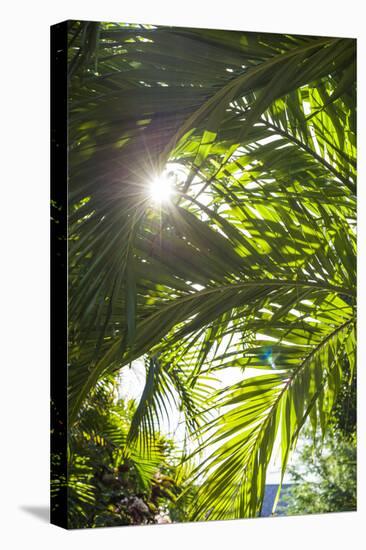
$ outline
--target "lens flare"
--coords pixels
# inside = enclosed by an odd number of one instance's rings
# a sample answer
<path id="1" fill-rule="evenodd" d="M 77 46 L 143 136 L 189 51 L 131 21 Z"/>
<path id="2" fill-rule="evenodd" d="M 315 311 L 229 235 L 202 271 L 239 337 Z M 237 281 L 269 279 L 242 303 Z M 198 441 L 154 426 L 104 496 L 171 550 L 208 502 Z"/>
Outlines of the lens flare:
<path id="1" fill-rule="evenodd" d="M 150 183 L 150 187 L 149 192 L 150 192 L 150 196 L 153 202 L 159 204 L 167 202 L 171 199 L 173 193 L 173 189 L 172 178 L 167 175 L 163 173 L 159 176 L 155 177 Z"/>

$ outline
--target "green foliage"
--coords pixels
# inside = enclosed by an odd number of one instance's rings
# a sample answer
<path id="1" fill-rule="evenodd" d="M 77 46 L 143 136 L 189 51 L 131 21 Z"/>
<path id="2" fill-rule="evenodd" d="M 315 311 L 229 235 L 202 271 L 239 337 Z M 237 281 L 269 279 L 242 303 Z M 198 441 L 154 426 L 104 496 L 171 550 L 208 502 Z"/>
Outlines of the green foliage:
<path id="1" fill-rule="evenodd" d="M 325 437 L 309 426 L 305 427 L 295 465 L 288 469 L 294 484 L 287 496 L 287 504 L 283 511 L 287 515 L 331 512 L 352 511 L 357 509 L 357 461 L 356 438 L 356 372 L 351 379 L 342 383 L 329 423 L 330 428 Z M 344 366 L 345 373 L 350 370 L 347 362 Z"/>
<path id="2" fill-rule="evenodd" d="M 177 497 L 181 491 L 175 478 L 176 470 L 173 444 L 156 433 L 154 442 L 150 444 L 148 453 L 138 444 L 129 444 L 127 438 L 128 431 L 135 408 L 134 402 L 125 403 L 118 399 L 114 390 L 115 384 L 111 378 L 99 383 L 90 396 L 77 422 L 72 429 L 69 438 L 68 467 L 68 478 L 55 481 L 53 489 L 53 499 L 56 503 L 58 489 L 62 483 L 66 484 L 68 497 L 68 527 L 72 528 L 155 523 L 161 522 L 166 515 L 169 521 L 168 506 L 173 508 Z"/>
<path id="3" fill-rule="evenodd" d="M 123 431 L 137 473 L 140 460 L 159 451 L 157 432 L 170 407 L 180 409 L 195 449 L 188 458 L 190 481 L 182 499 L 193 490 L 195 496 L 186 506 L 191 520 L 256 516 L 260 510 L 267 468 L 276 436 L 281 434 L 283 474 L 302 427 L 308 418 L 325 433 L 341 384 L 351 378 L 355 365 L 356 285 L 356 127 L 355 40 L 348 39 L 113 24 L 74 23 L 70 23 L 69 60 L 69 179 L 69 305 L 70 327 L 69 366 L 70 426 L 79 431 L 84 415 L 91 414 L 89 402 L 101 380 L 126 368 L 135 358 L 146 357 L 146 384 L 141 400 Z M 148 183 L 166 168 L 178 174 L 172 200 L 152 205 Z M 213 379 L 230 368 L 241 374 L 241 382 L 218 390 Z M 76 467 L 87 477 L 90 457 Z M 101 437 L 114 444 L 102 431 Z"/>
<path id="4" fill-rule="evenodd" d="M 357 374 L 355 369 L 352 374 L 353 375 L 346 378 L 347 381 L 342 384 L 340 389 L 338 398 L 332 411 L 331 426 L 335 433 L 339 433 L 341 438 L 347 439 L 350 438 L 352 439 L 356 432 L 357 422 Z M 344 370 L 349 373 L 349 367 L 346 363 Z"/>
<path id="5" fill-rule="evenodd" d="M 289 469 L 294 484 L 286 498 L 288 504 L 284 510 L 286 515 L 323 513 L 330 512 L 355 511 L 357 507 L 357 474 L 356 451 L 356 437 L 354 433 L 349 439 L 332 432 L 323 442 L 319 436 L 314 442 L 310 437 L 301 450 L 298 460 L 302 467 Z"/>

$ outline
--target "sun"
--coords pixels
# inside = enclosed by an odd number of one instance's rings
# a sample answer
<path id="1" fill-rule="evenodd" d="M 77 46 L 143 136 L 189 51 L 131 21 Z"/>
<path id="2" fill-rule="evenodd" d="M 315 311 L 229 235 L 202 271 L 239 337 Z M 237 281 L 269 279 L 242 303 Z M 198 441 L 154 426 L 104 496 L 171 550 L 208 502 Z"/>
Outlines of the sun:
<path id="1" fill-rule="evenodd" d="M 166 202 L 170 200 L 174 192 L 173 187 L 172 177 L 165 173 L 163 173 L 151 180 L 149 188 L 150 196 L 153 202 L 159 204 Z"/>

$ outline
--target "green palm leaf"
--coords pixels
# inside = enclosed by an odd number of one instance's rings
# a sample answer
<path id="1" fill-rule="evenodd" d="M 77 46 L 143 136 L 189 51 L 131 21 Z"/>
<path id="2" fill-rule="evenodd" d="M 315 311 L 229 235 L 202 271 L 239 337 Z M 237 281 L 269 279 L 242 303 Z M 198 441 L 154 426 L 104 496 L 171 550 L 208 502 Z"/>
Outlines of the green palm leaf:
<path id="1" fill-rule="evenodd" d="M 253 516 L 260 511 L 266 471 L 277 437 L 281 437 L 283 472 L 300 430 L 308 416 L 324 430 L 343 375 L 343 362 L 355 363 L 356 216 L 355 41 L 349 39 L 161 28 L 137 25 L 76 23 L 70 27 L 70 112 L 69 297 L 70 327 L 69 369 L 70 423 L 76 425 L 91 393 L 99 381 L 144 355 L 146 360 L 146 384 L 126 437 L 130 446 L 137 445 L 147 453 L 153 446 L 154 434 L 172 406 L 182 409 L 189 432 L 198 436 L 195 457 L 203 452 L 204 458 L 191 479 L 204 482 L 191 511 L 194 519 Z M 166 165 L 181 171 L 172 201 L 156 206 L 149 199 L 149 183 Z M 240 384 L 214 392 L 210 380 L 233 367 L 242 377 Z M 249 378 L 246 369 L 258 369 L 258 374 Z"/>

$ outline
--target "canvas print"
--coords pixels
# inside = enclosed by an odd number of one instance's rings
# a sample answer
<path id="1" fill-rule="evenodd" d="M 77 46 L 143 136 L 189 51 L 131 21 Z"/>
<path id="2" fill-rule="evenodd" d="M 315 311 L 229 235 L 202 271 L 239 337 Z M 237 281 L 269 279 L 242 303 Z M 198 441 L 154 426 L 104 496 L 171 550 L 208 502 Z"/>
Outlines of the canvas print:
<path id="1" fill-rule="evenodd" d="M 205 521 L 356 510 L 356 39 L 325 36 L 301 35 L 104 22 L 66 21 L 51 27 L 52 137 L 51 141 L 52 259 L 51 521 L 70 529 Z"/>

